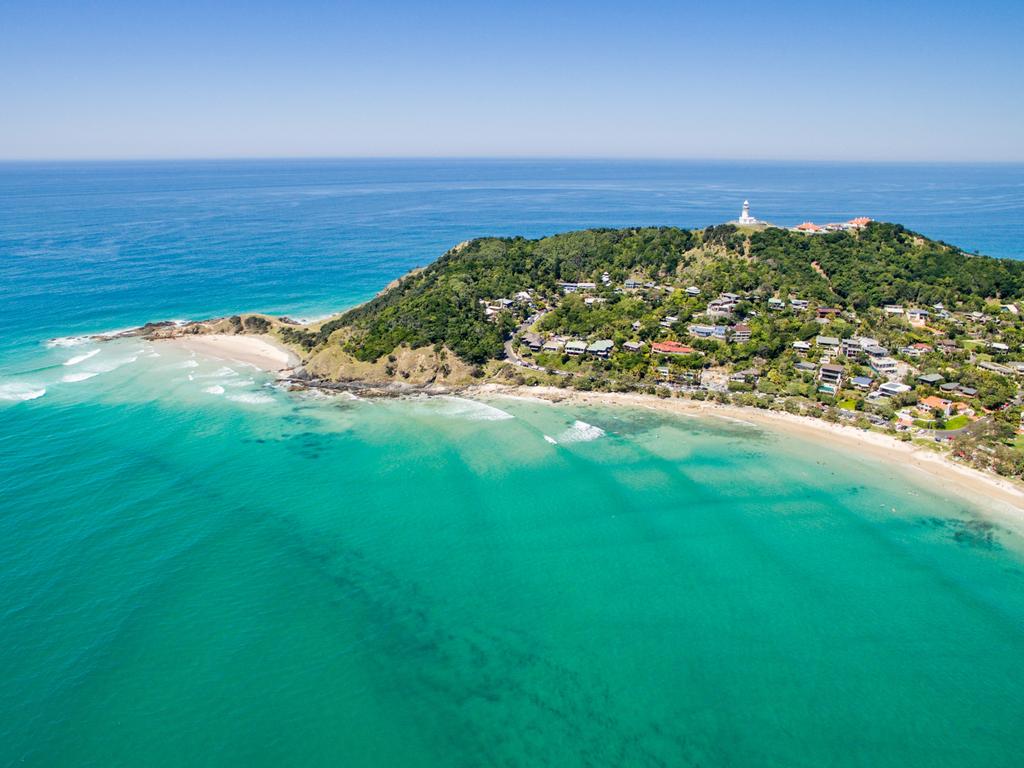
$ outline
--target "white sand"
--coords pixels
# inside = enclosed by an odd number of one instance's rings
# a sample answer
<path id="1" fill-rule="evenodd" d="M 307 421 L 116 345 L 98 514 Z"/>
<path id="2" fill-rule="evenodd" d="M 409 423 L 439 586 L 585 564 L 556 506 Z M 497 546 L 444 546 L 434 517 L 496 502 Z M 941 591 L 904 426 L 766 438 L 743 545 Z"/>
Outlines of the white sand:
<path id="1" fill-rule="evenodd" d="M 480 385 L 471 391 L 479 395 L 501 395 L 589 405 L 626 405 L 685 415 L 700 415 L 724 418 L 765 427 L 813 440 L 824 441 L 834 449 L 848 447 L 878 459 L 894 469 L 926 475 L 929 487 L 941 493 L 951 494 L 970 502 L 981 511 L 1024 534 L 1024 487 L 1020 483 L 956 463 L 945 453 L 940 453 L 876 432 L 783 412 L 675 398 L 659 398 L 655 396 L 629 393 L 578 392 L 551 387 L 513 387 L 498 385 Z"/>
<path id="2" fill-rule="evenodd" d="M 301 361 L 295 353 L 268 336 L 213 334 L 197 334 L 195 335 L 184 335 L 160 341 L 208 357 L 251 365 L 266 371 L 278 373 L 289 371 L 299 365 Z"/>

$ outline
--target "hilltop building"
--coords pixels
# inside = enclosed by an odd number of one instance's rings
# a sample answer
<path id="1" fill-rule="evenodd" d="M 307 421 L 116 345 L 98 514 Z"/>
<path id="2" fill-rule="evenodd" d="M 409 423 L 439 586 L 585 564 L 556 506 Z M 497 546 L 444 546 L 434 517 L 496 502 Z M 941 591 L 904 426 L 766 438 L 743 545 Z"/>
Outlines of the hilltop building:
<path id="1" fill-rule="evenodd" d="M 740 225 L 760 225 L 765 223 L 751 216 L 750 211 L 750 205 L 748 199 L 743 201 L 741 213 L 736 223 Z"/>

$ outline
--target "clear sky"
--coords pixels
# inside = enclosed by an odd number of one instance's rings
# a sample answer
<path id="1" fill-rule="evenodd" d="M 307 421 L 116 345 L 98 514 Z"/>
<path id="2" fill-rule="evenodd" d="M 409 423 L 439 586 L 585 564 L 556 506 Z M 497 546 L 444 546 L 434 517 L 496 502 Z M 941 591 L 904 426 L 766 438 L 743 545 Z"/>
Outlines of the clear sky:
<path id="1" fill-rule="evenodd" d="M 0 0 L 0 159 L 353 156 L 542 156 L 985 161 L 1024 161 L 1024 0 L 899 0 L 832 3 L 797 0 L 678 2 L 395 2 L 145 2 Z"/>

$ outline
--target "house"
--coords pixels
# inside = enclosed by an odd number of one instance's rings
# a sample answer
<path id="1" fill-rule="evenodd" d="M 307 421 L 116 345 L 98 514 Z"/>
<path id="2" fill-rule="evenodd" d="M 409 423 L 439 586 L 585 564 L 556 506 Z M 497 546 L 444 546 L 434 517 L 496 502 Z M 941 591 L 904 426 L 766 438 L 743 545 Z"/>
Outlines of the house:
<path id="1" fill-rule="evenodd" d="M 977 389 L 970 387 L 960 386 L 959 391 L 960 395 L 967 397 L 975 397 L 977 394 Z"/>
<path id="2" fill-rule="evenodd" d="M 844 370 L 842 366 L 827 364 L 822 365 L 818 373 L 818 380 L 823 383 L 834 385 L 838 387 L 841 383 Z"/>
<path id="3" fill-rule="evenodd" d="M 679 317 L 675 316 L 665 316 L 659 323 L 660 326 L 666 328 L 671 329 L 676 322 L 678 322 Z"/>
<path id="4" fill-rule="evenodd" d="M 565 342 L 556 338 L 552 338 L 545 342 L 542 347 L 542 351 L 547 352 L 562 352 L 565 346 Z"/>
<path id="5" fill-rule="evenodd" d="M 604 272 L 601 277 L 601 282 L 605 285 L 609 285 L 611 282 L 610 274 L 608 272 Z"/>
<path id="6" fill-rule="evenodd" d="M 801 361 L 794 364 L 794 369 L 798 370 L 802 372 L 807 372 L 809 373 L 817 371 L 817 366 L 811 362 Z"/>
<path id="7" fill-rule="evenodd" d="M 886 314 L 893 315 L 904 315 L 904 307 L 900 305 L 886 305 L 882 308 Z"/>
<path id="8" fill-rule="evenodd" d="M 840 354 L 849 358 L 853 358 L 859 355 L 863 350 L 860 339 L 858 338 L 845 338 L 841 340 L 840 347 Z"/>
<path id="9" fill-rule="evenodd" d="M 691 297 L 696 297 L 700 295 L 702 291 L 698 287 L 694 286 L 690 286 L 685 289 L 686 294 Z"/>
<path id="10" fill-rule="evenodd" d="M 988 342 L 988 348 L 993 351 L 999 353 L 1005 353 L 1009 352 L 1010 347 L 1006 344 L 1001 342 Z"/>
<path id="11" fill-rule="evenodd" d="M 820 322 L 829 322 L 840 314 L 841 310 L 837 308 L 829 307 L 818 307 L 816 311 L 817 319 Z"/>
<path id="12" fill-rule="evenodd" d="M 1006 366 L 987 361 L 978 362 L 978 367 L 990 371 L 1004 375 L 1009 375 L 1014 373 L 1014 370 Z"/>
<path id="13" fill-rule="evenodd" d="M 937 347 L 940 352 L 944 354 L 949 354 L 957 350 L 957 343 L 951 339 L 937 341 Z"/>
<path id="14" fill-rule="evenodd" d="M 856 217 L 847 222 L 850 227 L 858 229 L 866 227 L 873 220 L 868 217 L 862 217 Z"/>
<path id="15" fill-rule="evenodd" d="M 606 299 L 602 297 L 587 297 L 584 301 L 585 305 L 590 306 L 597 304 L 605 303 Z"/>
<path id="16" fill-rule="evenodd" d="M 635 353 L 641 351 L 645 345 L 644 346 L 644 342 L 636 341 L 628 341 L 623 344 L 623 349 L 627 352 Z"/>
<path id="17" fill-rule="evenodd" d="M 631 326 L 634 331 L 638 331 L 642 328 L 642 323 L 638 320 L 632 322 Z"/>
<path id="18" fill-rule="evenodd" d="M 879 357 L 884 357 L 889 355 L 889 350 L 886 348 L 876 344 L 870 344 L 872 345 L 863 346 L 863 351 L 870 357 L 876 358 Z"/>
<path id="19" fill-rule="evenodd" d="M 624 283 L 624 288 L 627 290 L 637 290 L 643 287 L 641 281 L 633 279 L 627 279 Z"/>
<path id="20" fill-rule="evenodd" d="M 936 386 L 940 384 L 944 381 L 944 377 L 940 374 L 936 373 L 925 373 L 927 374 L 922 374 L 916 377 L 916 380 L 921 383 L 930 386 Z"/>
<path id="21" fill-rule="evenodd" d="M 794 227 L 793 231 L 809 234 L 816 234 L 823 231 L 822 227 L 808 221 Z"/>
<path id="22" fill-rule="evenodd" d="M 947 382 L 940 385 L 939 388 L 943 393 L 947 394 L 951 394 L 955 393 L 959 391 L 960 387 L 959 383 L 955 382 Z"/>
<path id="23" fill-rule="evenodd" d="M 792 348 L 797 351 L 803 353 L 810 351 L 811 347 L 810 343 L 806 341 L 799 340 L 792 343 Z"/>
<path id="24" fill-rule="evenodd" d="M 744 324 L 736 324 L 732 329 L 732 341 L 739 343 L 750 342 L 752 332 L 750 327 Z"/>
<path id="25" fill-rule="evenodd" d="M 523 337 L 524 343 L 534 352 L 539 351 L 542 349 L 544 342 L 541 336 L 535 333 L 526 333 Z"/>
<path id="26" fill-rule="evenodd" d="M 908 319 L 911 325 L 919 327 L 926 324 L 930 315 L 929 311 L 922 309 L 909 309 L 906 313 Z"/>
<path id="27" fill-rule="evenodd" d="M 818 335 L 815 339 L 817 346 L 833 349 L 837 349 L 840 345 L 840 340 L 836 337 Z"/>
<path id="28" fill-rule="evenodd" d="M 565 343 L 565 352 L 570 355 L 576 356 L 585 354 L 587 350 L 587 343 L 579 340 L 573 340 Z"/>
<path id="29" fill-rule="evenodd" d="M 693 353 L 695 350 L 692 348 L 673 341 L 665 341 L 663 342 L 656 342 L 652 344 L 652 352 L 656 354 L 663 354 L 680 355 Z"/>
<path id="30" fill-rule="evenodd" d="M 729 376 L 729 381 L 737 383 L 756 384 L 761 372 L 756 369 L 751 368 L 735 372 Z"/>
<path id="31" fill-rule="evenodd" d="M 952 414 L 953 402 L 949 400 L 935 396 L 930 396 L 919 401 L 919 406 L 934 411 L 940 411 L 946 419 Z"/>
<path id="32" fill-rule="evenodd" d="M 785 302 L 780 299 L 774 297 L 768 298 L 768 306 L 769 310 L 775 311 L 784 309 L 786 305 Z"/>
<path id="33" fill-rule="evenodd" d="M 904 394 L 912 389 L 910 386 L 899 382 L 889 381 L 891 382 L 885 382 L 880 385 L 877 391 L 881 394 L 889 397 Z"/>
<path id="34" fill-rule="evenodd" d="M 889 377 L 895 375 L 898 370 L 898 362 L 890 357 L 883 356 L 879 357 L 872 357 L 869 362 L 870 367 L 878 374 Z"/>
<path id="35" fill-rule="evenodd" d="M 580 282 L 576 283 L 570 282 L 560 282 L 559 285 L 565 294 L 596 289 L 596 284 L 592 282 Z"/>
<path id="36" fill-rule="evenodd" d="M 809 302 L 806 300 L 795 298 L 791 298 L 789 303 L 792 308 L 799 310 L 804 310 L 808 308 Z"/>
<path id="37" fill-rule="evenodd" d="M 603 358 L 608 358 L 614 346 L 613 340 L 607 339 L 603 339 L 594 342 L 587 346 L 586 351 L 590 354 Z"/>
<path id="38" fill-rule="evenodd" d="M 862 376 L 856 376 L 851 381 L 852 385 L 859 390 L 866 391 L 870 389 L 873 382 L 870 377 Z"/>

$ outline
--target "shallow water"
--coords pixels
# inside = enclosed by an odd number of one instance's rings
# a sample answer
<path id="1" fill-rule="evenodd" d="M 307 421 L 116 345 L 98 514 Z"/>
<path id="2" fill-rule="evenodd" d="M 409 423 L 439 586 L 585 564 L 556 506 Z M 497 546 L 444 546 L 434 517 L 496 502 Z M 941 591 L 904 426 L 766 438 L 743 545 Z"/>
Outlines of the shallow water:
<path id="1" fill-rule="evenodd" d="M 0 764 L 55 765 L 669 765 L 1017 765 L 1024 742 L 1024 563 L 1021 540 L 974 508 L 876 461 L 737 422 L 496 398 L 481 402 L 455 398 L 372 401 L 279 391 L 260 371 L 134 340 L 95 342 L 72 337 L 164 316 L 192 317 L 241 308 L 317 313 L 359 299 L 439 246 L 463 238 L 474 216 L 492 231 L 563 228 L 559 215 L 582 223 L 659 218 L 685 195 L 658 173 L 559 185 L 556 166 L 518 180 L 481 165 L 465 185 L 451 168 L 450 193 L 424 196 L 427 180 L 363 179 L 363 197 L 258 168 L 249 177 L 221 176 L 199 164 L 184 175 L 126 173 L 123 165 L 67 179 L 65 190 L 6 176 L 2 205 L 25 215 L 0 218 L 4 316 L 12 319 L 0 353 L 0 681 Z"/>

